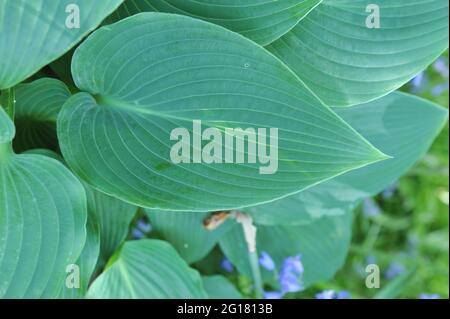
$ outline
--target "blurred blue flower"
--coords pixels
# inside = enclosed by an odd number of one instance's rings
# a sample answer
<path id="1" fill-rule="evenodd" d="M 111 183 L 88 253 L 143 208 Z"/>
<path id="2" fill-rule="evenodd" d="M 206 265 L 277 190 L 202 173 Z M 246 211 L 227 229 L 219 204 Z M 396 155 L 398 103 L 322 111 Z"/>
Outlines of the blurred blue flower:
<path id="1" fill-rule="evenodd" d="M 302 277 L 304 270 L 303 264 L 302 264 L 300 255 L 295 256 L 291 256 L 286 258 L 283 262 L 280 272 L 279 278 L 279 282 L 281 286 L 281 290 L 283 293 L 294 292 L 298 292 L 304 290 L 302 283 Z"/>
<path id="2" fill-rule="evenodd" d="M 377 203 L 371 198 L 368 198 L 364 199 L 362 208 L 365 215 L 370 217 L 378 215 L 381 213 L 381 210 Z"/>
<path id="3" fill-rule="evenodd" d="M 444 59 L 442 58 L 440 58 L 436 60 L 433 65 L 434 70 L 439 73 L 442 77 L 447 78 L 448 78 L 449 74 L 449 69 Z"/>
<path id="4" fill-rule="evenodd" d="M 142 231 L 147 234 L 147 233 L 151 232 L 152 228 L 151 224 L 147 222 L 147 221 L 142 218 L 137 221 L 137 227 Z"/>
<path id="5" fill-rule="evenodd" d="M 135 227 L 132 231 L 132 238 L 137 239 L 141 239 L 145 237 L 145 234 L 143 232 L 136 228 Z"/>
<path id="6" fill-rule="evenodd" d="M 221 268 L 228 272 L 232 272 L 233 270 L 233 266 L 231 262 L 226 258 L 224 258 L 221 262 L 220 267 L 221 265 Z"/>
<path id="7" fill-rule="evenodd" d="M 419 297 L 421 299 L 440 299 L 440 295 L 438 294 L 433 294 L 421 293 Z"/>
<path id="8" fill-rule="evenodd" d="M 283 293 L 282 292 L 274 291 L 270 291 L 268 292 L 264 292 L 264 299 L 281 299 L 283 297 Z"/>
<path id="9" fill-rule="evenodd" d="M 260 256 L 259 261 L 260 265 L 269 271 L 271 271 L 275 270 L 276 266 L 275 263 L 271 257 L 267 252 L 263 251 Z"/>
<path id="10" fill-rule="evenodd" d="M 398 187 L 397 183 L 393 183 L 393 184 L 389 186 L 382 192 L 382 196 L 384 199 L 388 199 L 392 198 L 392 197 L 396 191 Z"/>
<path id="11" fill-rule="evenodd" d="M 392 262 L 387 269 L 384 274 L 386 279 L 392 279 L 400 275 L 405 272 L 405 268 L 404 265 L 398 262 Z"/>
<path id="12" fill-rule="evenodd" d="M 369 264 L 374 264 L 378 261 L 377 260 L 376 256 L 372 255 L 368 255 L 366 258 L 366 263 Z"/>
<path id="13" fill-rule="evenodd" d="M 325 290 L 321 292 L 316 294 L 315 297 L 317 299 L 334 299 L 336 298 L 336 294 L 334 290 Z"/>
<path id="14" fill-rule="evenodd" d="M 436 86 L 432 88 L 431 92 L 434 96 L 438 96 L 442 94 L 444 92 L 449 90 L 449 84 L 447 81 L 447 83 L 436 85 Z"/>
<path id="15" fill-rule="evenodd" d="M 413 93 L 414 92 L 418 92 L 422 90 L 426 82 L 426 76 L 425 72 L 422 71 L 413 78 L 410 83 L 412 88 Z"/>
<path id="16" fill-rule="evenodd" d="M 348 291 L 344 291 L 336 292 L 333 290 L 324 290 L 324 291 L 317 293 L 315 296 L 316 299 L 351 299 L 351 295 Z"/>
<path id="17" fill-rule="evenodd" d="M 351 295 L 350 292 L 346 291 L 340 291 L 339 293 L 338 291 L 336 298 L 339 299 L 351 299 Z"/>

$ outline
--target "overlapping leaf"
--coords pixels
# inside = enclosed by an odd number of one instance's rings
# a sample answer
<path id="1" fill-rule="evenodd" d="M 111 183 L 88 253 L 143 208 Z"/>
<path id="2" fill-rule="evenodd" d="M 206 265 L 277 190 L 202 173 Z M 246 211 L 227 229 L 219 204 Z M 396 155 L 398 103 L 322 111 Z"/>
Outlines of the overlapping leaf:
<path id="1" fill-rule="evenodd" d="M 272 42 L 290 30 L 316 6 L 322 1 L 320 0 L 289 0 L 277 1 L 255 0 L 178 0 L 127 0 L 108 18 L 112 21 L 116 21 L 137 13 L 153 11 L 172 13 L 191 16 L 195 18 L 202 19 L 225 27 L 239 33 L 252 40 L 262 45 L 266 45 Z"/>
<path id="2" fill-rule="evenodd" d="M 125 240 L 128 234 L 130 224 L 137 212 L 137 207 L 126 203 L 115 198 L 104 194 L 85 185 L 87 193 L 88 205 L 99 226 L 100 240 L 100 255 L 97 267 L 103 267 L 117 249 Z"/>
<path id="3" fill-rule="evenodd" d="M 60 294 L 59 298 L 70 299 L 84 298 L 86 294 L 100 254 L 100 240 L 99 227 L 92 209 L 88 204 L 88 217 L 86 226 L 87 230 L 86 242 L 80 255 L 80 256 L 75 264 L 79 267 L 79 287 L 72 287 L 65 285 Z M 70 281 L 71 278 L 66 278 L 66 281 Z M 73 270 L 69 268 L 69 270 Z"/>
<path id="4" fill-rule="evenodd" d="M 140 241 L 127 242 L 117 254 L 109 267 L 93 283 L 89 289 L 88 297 L 100 299 L 105 298 L 181 298 L 185 299 L 196 298 L 206 298 L 207 296 L 203 288 L 201 278 L 198 272 L 188 267 L 185 262 L 168 243 L 157 240 L 138 240 Z"/>
<path id="5" fill-rule="evenodd" d="M 93 33 L 74 53 L 72 68 L 75 82 L 81 90 L 89 92 L 76 94 L 67 101 L 58 119 L 58 134 L 63 154 L 69 165 L 81 178 L 103 192 L 140 206 L 179 211 L 210 211 L 251 205 L 276 199 L 298 191 L 344 172 L 386 158 L 382 154 L 327 108 L 323 106 L 283 64 L 256 44 L 216 25 L 186 17 L 160 13 L 142 13 L 100 29 Z M 278 128 L 278 170 L 273 174 L 260 174 L 260 163 L 224 164 L 185 163 L 175 164 L 170 160 L 170 149 L 175 142 L 170 140 L 171 131 L 176 128 L 186 128 L 192 133 L 193 120 L 201 120 L 204 128 L 213 127 L 223 132 L 225 127 L 264 128 Z M 194 152 L 200 148 L 193 145 Z M 244 155 L 248 159 L 248 148 Z"/>
<path id="6" fill-rule="evenodd" d="M 209 213 L 195 213 L 175 212 L 147 210 L 146 211 L 154 230 L 160 234 L 164 239 L 168 241 L 176 248 L 179 253 L 188 263 L 192 263 L 198 261 L 207 255 L 217 243 L 220 237 L 228 231 L 231 225 L 229 222 L 226 222 L 216 229 L 212 230 L 205 229 L 204 224 L 205 219 L 208 217 Z"/>
<path id="7" fill-rule="evenodd" d="M 318 6 L 290 32 L 269 46 L 268 49 L 281 59 L 327 104 L 333 106 L 345 106 L 363 103 L 385 95 L 401 86 L 438 57 L 448 46 L 448 29 L 449 25 L 448 10 L 449 2 L 445 0 L 432 0 L 428 1 L 416 0 L 380 0 L 376 1 L 362 0 L 325 0 Z M 368 28 L 375 25 L 379 12 L 379 28 Z"/>
<path id="8" fill-rule="evenodd" d="M 300 193 L 271 203 L 244 209 L 243 210 L 251 214 L 257 223 L 269 225 L 274 224 L 280 224 L 289 225 L 307 223 L 313 219 L 325 215 L 339 215 L 354 208 L 363 198 L 375 195 L 393 183 L 410 169 L 426 152 L 446 121 L 448 116 L 447 110 L 425 100 L 404 93 L 393 93 L 376 101 L 352 107 L 334 109 L 340 116 L 378 148 L 387 154 L 391 154 L 392 158 L 345 174 Z"/>
<path id="9" fill-rule="evenodd" d="M 43 78 L 32 82 L 19 85 L 15 88 L 16 94 L 16 102 L 15 123 L 17 128 L 17 132 L 14 141 L 14 150 L 19 153 L 28 149 L 43 148 L 58 150 L 58 143 L 56 133 L 56 122 L 57 116 L 65 101 L 69 98 L 71 94 L 66 85 L 62 82 L 58 80 L 49 78 Z"/>
<path id="10" fill-rule="evenodd" d="M 17 155 L 13 153 L 10 139 L 13 135 L 11 123 L 1 127 L 1 135 L 11 137 L 0 143 L 0 298 L 53 298 L 57 296 L 65 283 L 66 267 L 76 262 L 83 248 L 86 237 L 86 196 L 80 182 L 58 161 L 46 156 L 31 154 Z M 0 106 L 0 120 L 2 124 L 11 121 Z"/>
<path id="11" fill-rule="evenodd" d="M 81 0 L 62 0 L 58 1 L 36 0 L 1 0 L 0 5 L 0 89 L 12 87 L 30 76 L 41 68 L 66 52 L 88 33 L 97 27 L 103 19 L 119 6 L 123 0 L 105 0 L 101 1 Z"/>

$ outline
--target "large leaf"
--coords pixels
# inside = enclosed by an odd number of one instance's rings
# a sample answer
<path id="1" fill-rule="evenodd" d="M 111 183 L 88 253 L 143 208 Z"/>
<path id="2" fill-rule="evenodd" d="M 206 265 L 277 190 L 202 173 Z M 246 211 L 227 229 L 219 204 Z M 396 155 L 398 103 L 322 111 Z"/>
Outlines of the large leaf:
<path id="1" fill-rule="evenodd" d="M 449 0 L 380 0 L 376 1 L 366 0 L 325 0 L 316 8 L 291 31 L 268 47 L 268 49 L 283 60 L 326 104 L 334 106 L 346 106 L 367 102 L 387 94 L 403 85 L 434 60 L 448 47 L 448 29 L 449 23 L 448 12 Z M 378 5 L 380 9 L 380 28 L 367 28 L 366 19 L 372 21 L 373 5 Z"/>
<path id="2" fill-rule="evenodd" d="M 152 226 L 154 230 L 160 234 L 164 239 L 168 241 L 176 248 L 179 253 L 188 263 L 192 263 L 198 261 L 206 256 L 213 248 L 217 243 L 220 237 L 229 229 L 230 223 L 226 222 L 213 230 L 207 230 L 204 226 L 204 220 L 208 217 L 209 213 L 194 213 L 176 212 L 162 211 L 146 210 Z"/>
<path id="3" fill-rule="evenodd" d="M 75 82 L 80 89 L 88 92 L 74 95 L 65 104 L 58 119 L 58 135 L 62 152 L 70 167 L 83 179 L 101 191 L 140 206 L 175 211 L 211 211 L 251 205 L 276 199 L 298 191 L 344 172 L 386 158 L 382 154 L 327 108 L 322 105 L 282 63 L 253 42 L 213 24 L 181 16 L 159 13 L 141 13 L 112 25 L 106 26 L 93 33 L 74 53 L 72 68 Z M 273 174 L 260 174 L 260 163 L 224 164 L 186 163 L 174 164 L 170 158 L 171 146 L 176 143 L 169 139 L 174 128 L 186 128 L 192 133 L 193 120 L 201 120 L 204 128 L 215 128 L 222 132 L 227 128 L 278 128 L 278 170 Z M 225 154 L 226 150 L 223 145 L 218 148 Z M 248 159 L 248 146 L 244 153 Z"/>
<path id="4" fill-rule="evenodd" d="M 220 275 L 215 275 L 213 276 L 206 276 L 202 277 L 203 284 L 206 291 L 210 299 L 241 299 L 242 297 L 241 293 L 237 289 L 229 280 L 224 277 Z"/>
<path id="5" fill-rule="evenodd" d="M 252 215 L 256 222 L 262 224 L 282 224 L 289 225 L 306 223 L 315 218 L 325 215 L 337 215 L 342 214 L 356 206 L 363 198 L 375 195 L 393 183 L 410 169 L 426 152 L 446 121 L 448 116 L 447 110 L 425 100 L 403 93 L 393 93 L 376 101 L 353 107 L 336 109 L 337 113 L 346 121 L 379 149 L 392 156 L 392 158 L 348 173 L 309 189 L 305 191 L 271 203 L 243 209 Z"/>
<path id="6" fill-rule="evenodd" d="M 31 154 L 15 155 L 12 150 L 11 141 L 7 139 L 0 146 L 0 298 L 53 298 L 57 296 L 65 283 L 67 265 L 76 263 L 85 243 L 87 210 L 85 192 L 80 182 L 58 161 L 46 156 Z M 0 124 L 10 121 L 0 106 Z M 11 139 L 11 123 L 0 127 Z"/>
<path id="7" fill-rule="evenodd" d="M 32 82 L 18 85 L 15 89 L 16 93 L 16 102 L 15 123 L 17 127 L 17 132 L 14 141 L 14 150 L 19 153 L 28 149 L 43 148 L 58 150 L 58 145 L 56 133 L 56 121 L 58 114 L 64 103 L 71 95 L 70 91 L 64 83 L 58 80 L 49 78 L 43 78 Z"/>
<path id="8" fill-rule="evenodd" d="M 301 259 L 304 266 L 303 285 L 307 287 L 319 281 L 324 281 L 333 277 L 337 270 L 341 268 L 345 260 L 349 247 L 351 236 L 352 213 L 348 210 L 344 215 L 334 216 L 324 216 L 306 225 L 288 226 L 269 226 L 257 225 L 257 250 L 267 252 L 274 260 L 279 271 L 283 260 L 290 256 L 301 255 Z M 234 228 L 226 234 L 220 241 L 220 246 L 227 257 L 237 268 L 239 272 L 251 278 L 251 268 L 249 262 L 246 244 L 241 226 L 236 224 Z M 265 272 L 266 281 L 271 283 L 274 274 Z"/>
<path id="9" fill-rule="evenodd" d="M 168 243 L 157 240 L 138 240 L 140 241 L 126 242 L 111 264 L 93 283 L 89 289 L 87 297 L 94 298 L 176 298 L 180 299 L 201 298 L 206 298 L 206 293 L 203 288 L 201 278 L 198 272 L 188 267 L 185 262 Z"/>
<path id="10" fill-rule="evenodd" d="M 67 51 L 85 36 L 89 32 L 96 28 L 107 15 L 120 5 L 123 0 L 104 0 L 100 1 L 84 0 L 61 0 L 57 1 L 39 0 L 1 0 L 0 5 L 0 89 L 9 88 L 24 80 L 45 65 L 56 59 Z M 74 5 L 79 9 L 79 27 L 69 28 L 72 22 L 76 22 L 71 15 L 78 12 Z"/>
<path id="11" fill-rule="evenodd" d="M 252 40 L 262 45 L 267 45 L 280 37 L 290 30 L 318 4 L 323 0 L 288 0 L 278 1 L 256 0 L 248 0 L 244 1 L 240 0 L 127 0 L 109 17 L 113 22 L 137 13 L 143 12 L 154 11 L 173 13 L 190 16 L 217 24 L 239 33 Z"/>
<path id="12" fill-rule="evenodd" d="M 128 234 L 130 224 L 137 212 L 137 207 L 126 203 L 115 198 L 102 193 L 93 189 L 87 185 L 85 185 L 87 193 L 88 205 L 99 226 L 100 238 L 100 255 L 97 267 L 103 267 L 117 249 L 125 240 Z"/>

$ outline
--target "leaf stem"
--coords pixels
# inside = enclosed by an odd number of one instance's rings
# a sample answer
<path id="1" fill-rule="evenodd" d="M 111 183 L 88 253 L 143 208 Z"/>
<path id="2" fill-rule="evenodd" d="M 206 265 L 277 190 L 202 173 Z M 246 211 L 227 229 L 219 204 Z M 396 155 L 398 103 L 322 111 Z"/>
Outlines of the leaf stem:
<path id="1" fill-rule="evenodd" d="M 8 114 L 12 121 L 14 121 L 15 109 L 15 93 L 14 88 L 7 88 L 9 89 L 1 90 L 0 102 L 0 106 L 4 108 L 6 113 Z"/>
<path id="2" fill-rule="evenodd" d="M 255 297 L 258 299 L 262 299 L 264 293 L 262 280 L 259 266 L 258 255 L 256 249 L 256 234 L 257 228 L 253 225 L 252 218 L 248 215 L 244 214 L 240 212 L 235 212 L 235 217 L 236 221 L 242 225 L 246 242 L 248 249 L 248 257 L 251 269 L 253 279 L 254 283 L 255 293 Z"/>
<path id="3" fill-rule="evenodd" d="M 256 251 L 252 252 L 249 252 L 248 255 L 250 263 L 253 278 L 255 289 L 255 295 L 256 299 L 262 299 L 264 293 L 263 286 L 260 269 L 259 266 L 258 256 Z"/>

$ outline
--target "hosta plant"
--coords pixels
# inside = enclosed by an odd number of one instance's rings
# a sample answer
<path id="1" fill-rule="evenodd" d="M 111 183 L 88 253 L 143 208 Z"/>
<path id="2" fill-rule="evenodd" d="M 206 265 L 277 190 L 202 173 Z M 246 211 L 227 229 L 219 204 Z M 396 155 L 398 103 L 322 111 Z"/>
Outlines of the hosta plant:
<path id="1" fill-rule="evenodd" d="M 349 246 L 353 212 L 364 199 L 382 191 L 410 169 L 423 156 L 447 120 L 447 110 L 425 100 L 395 91 L 434 61 L 448 46 L 448 0 L 244 0 L 0 0 L 0 298 L 203 298 L 280 297 L 303 290 L 320 281 L 330 280 L 345 261 Z M 221 266 L 250 282 L 247 289 L 237 289 L 235 277 L 226 276 Z"/>

